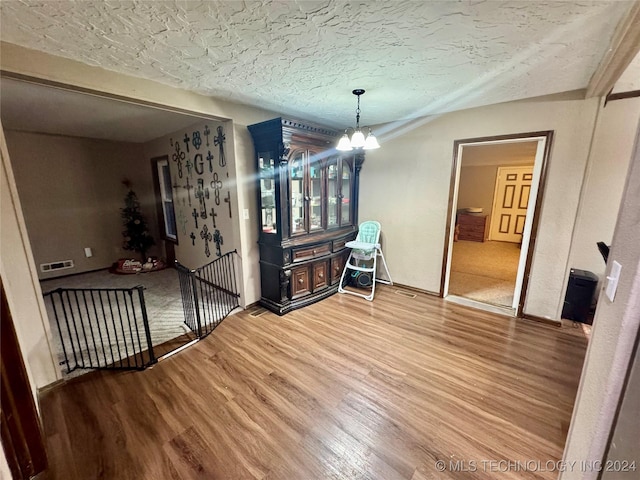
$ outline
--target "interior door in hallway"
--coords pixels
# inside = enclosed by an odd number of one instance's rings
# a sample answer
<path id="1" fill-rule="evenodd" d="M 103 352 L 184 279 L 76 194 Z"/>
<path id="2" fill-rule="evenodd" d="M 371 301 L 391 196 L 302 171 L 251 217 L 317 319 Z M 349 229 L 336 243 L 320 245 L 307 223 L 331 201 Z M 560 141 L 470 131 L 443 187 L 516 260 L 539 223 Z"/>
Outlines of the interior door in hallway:
<path id="1" fill-rule="evenodd" d="M 522 239 L 533 176 L 533 165 L 528 166 L 506 167 L 498 168 L 491 221 L 490 236 L 491 240 L 519 243 Z"/>

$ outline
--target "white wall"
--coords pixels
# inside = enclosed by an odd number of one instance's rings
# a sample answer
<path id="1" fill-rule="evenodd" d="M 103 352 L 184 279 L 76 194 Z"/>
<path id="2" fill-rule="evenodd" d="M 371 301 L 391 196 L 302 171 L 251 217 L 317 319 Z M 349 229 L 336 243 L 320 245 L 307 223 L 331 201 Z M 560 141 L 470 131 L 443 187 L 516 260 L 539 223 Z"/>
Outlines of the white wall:
<path id="1" fill-rule="evenodd" d="M 238 247 L 237 236 L 238 215 L 233 207 L 237 207 L 237 201 L 232 202 L 232 218 L 229 217 L 229 206 L 224 200 L 228 191 L 235 188 L 236 181 L 234 165 L 227 151 L 227 146 L 233 143 L 233 133 L 221 122 L 212 120 L 208 121 L 199 121 L 188 127 L 143 144 L 147 163 L 154 157 L 168 156 L 172 183 L 182 187 L 173 190 L 174 202 L 177 224 L 178 243 L 175 247 L 176 259 L 189 268 L 196 268 L 206 264 L 217 258 L 215 242 L 209 242 L 210 257 L 206 257 L 204 240 L 200 235 L 205 224 L 212 237 L 216 229 L 221 232 L 222 238 L 221 253 L 224 254 Z M 195 196 L 198 179 L 202 179 L 204 188 L 209 191 L 209 198 L 205 200 L 207 219 L 197 218 L 198 228 L 195 227 L 195 220 L 192 214 L 194 209 L 200 214 L 200 202 Z M 218 126 L 223 127 L 226 140 L 224 146 L 225 150 L 226 166 L 222 167 L 219 163 L 219 148 L 215 146 L 213 137 Z M 190 139 L 195 131 L 199 132 L 203 143 L 198 150 L 191 144 L 188 153 L 183 139 L 186 133 Z M 203 172 L 200 176 L 192 167 L 190 175 L 186 165 L 187 161 L 195 163 L 195 154 L 202 154 Z M 180 177 L 178 163 L 173 160 L 176 141 L 185 157 L 182 161 L 182 177 Z M 215 203 L 215 190 L 210 186 L 215 174 L 222 185 L 218 195 L 219 205 Z M 213 157 L 211 164 L 214 172 L 210 172 L 209 163 L 206 159 L 210 151 Z M 205 125 L 210 131 L 208 147 L 204 135 Z M 216 228 L 214 228 L 210 212 L 212 207 L 215 211 Z M 192 188 L 187 195 L 186 185 L 187 176 Z M 190 237 L 191 232 L 196 235 L 195 246 Z"/>
<path id="2" fill-rule="evenodd" d="M 236 163 L 236 172 L 238 195 L 237 200 L 239 212 L 249 209 L 249 219 L 240 218 L 239 227 L 240 250 L 243 260 L 243 274 L 242 283 L 244 292 L 241 305 L 245 307 L 258 301 L 261 293 L 258 243 L 259 227 L 258 223 L 260 214 L 258 210 L 256 181 L 257 169 L 253 144 L 250 134 L 247 128 L 248 124 L 257 123 L 257 119 L 250 121 L 239 119 L 234 122 L 234 156 Z"/>
<path id="3" fill-rule="evenodd" d="M 629 374 L 620 403 L 619 408 L 605 461 L 613 463 L 628 464 L 635 461 L 636 468 L 640 463 L 640 363 L 640 350 L 636 349 L 631 365 Z M 624 480 L 628 473 L 611 470 L 603 473 L 602 480 Z"/>
<path id="4" fill-rule="evenodd" d="M 368 153 L 361 175 L 360 220 L 375 218 L 382 222 L 385 253 L 395 281 L 433 292 L 439 289 L 454 140 L 553 129 L 555 133 L 548 170 L 548 177 L 525 311 L 529 315 L 559 319 L 568 270 L 572 235 L 599 100 L 583 100 L 579 92 L 551 97 L 502 104 L 456 112 L 432 118 L 423 118 L 404 125 L 386 125 L 375 129 L 383 144 L 382 149 Z M 237 229 L 242 260 L 242 284 L 244 288 L 244 305 L 258 301 L 260 291 L 257 240 L 253 147 L 246 125 L 276 117 L 276 113 L 234 104 L 55 57 L 12 45 L 2 44 L 2 68 L 10 71 L 202 113 L 233 121 L 233 141 L 229 151 L 234 160 L 238 188 L 236 202 L 239 214 L 246 207 L 250 212 L 250 220 L 238 219 Z"/>
<path id="5" fill-rule="evenodd" d="M 640 116 L 640 97 L 609 102 L 606 106 L 600 108 L 588 163 L 587 172 L 582 192 L 569 263 L 572 267 L 593 272 L 604 280 L 605 263 L 596 246 L 597 241 L 604 241 L 607 245 L 611 244 L 616 220 L 633 146 L 634 137 Z"/>
<path id="6" fill-rule="evenodd" d="M 209 149 L 214 156 L 214 170 L 224 185 L 220 193 L 220 205 L 215 205 L 215 195 L 211 185 L 212 175 L 209 171 L 207 161 L 204 175 L 205 185 L 210 191 L 210 197 L 207 201 L 208 208 L 215 208 L 217 226 L 223 237 L 224 243 L 221 247 L 222 254 L 237 249 L 242 261 L 238 274 L 241 287 L 240 305 L 244 307 L 257 301 L 260 295 L 257 237 L 257 209 L 255 189 L 255 175 L 253 144 L 246 126 L 228 121 L 224 122 L 210 120 L 198 122 L 190 127 L 144 144 L 145 156 L 149 159 L 164 155 L 168 155 L 171 171 L 172 181 L 184 186 L 186 179 L 186 168 L 183 167 L 183 179 L 179 178 L 177 165 L 172 159 L 173 150 L 170 144 L 170 139 L 182 139 L 186 130 L 191 137 L 193 130 L 203 131 L 206 124 L 215 136 L 217 126 L 223 126 L 226 139 L 225 147 L 226 167 L 219 167 L 219 148 L 213 145 L 211 136 L 210 145 L 204 152 L 205 158 Z M 199 235 L 203 225 L 202 219 L 198 219 L 199 229 L 195 230 L 195 222 L 191 215 L 193 208 L 199 207 L 191 192 L 193 206 L 189 209 L 185 189 L 180 189 L 176 201 L 176 215 L 179 216 L 181 211 L 187 220 L 186 226 L 178 224 L 178 236 L 179 244 L 175 247 L 176 257 L 182 264 L 190 268 L 195 268 L 211 261 L 215 258 L 215 244 L 210 244 L 211 256 L 207 258 L 204 252 L 204 244 Z M 224 201 L 227 190 L 231 193 L 231 219 L 228 206 Z M 214 231 L 211 217 L 205 220 L 213 236 Z M 196 235 L 196 246 L 192 246 L 192 241 L 189 235 L 193 231 Z M 249 212 L 249 218 L 245 220 L 243 212 L 246 208 Z M 194 180 L 190 178 L 190 183 L 195 184 Z"/>
<path id="7" fill-rule="evenodd" d="M 38 269 L 39 278 L 43 279 L 107 268 L 120 258 L 139 258 L 139 253 L 123 250 L 123 222 L 121 214 L 127 189 L 122 183 L 123 178 L 129 179 L 137 195 L 150 232 L 157 244 L 159 240 L 155 210 L 155 200 L 149 162 L 144 159 L 142 146 L 138 144 L 24 132 L 6 131 L 5 135 L 36 265 L 63 260 L 74 260 L 74 268 L 43 273 Z M 84 252 L 85 247 L 92 248 L 93 257 L 87 258 Z M 153 246 L 147 254 L 157 256 L 157 249 Z"/>
<path id="8" fill-rule="evenodd" d="M 457 207 L 458 209 L 472 207 L 478 207 L 483 208 L 483 215 L 490 216 L 492 212 L 494 192 L 498 166 L 464 166 L 464 159 L 462 165 L 460 172 L 459 189 Z"/>
<path id="9" fill-rule="evenodd" d="M 607 272 L 615 259 L 623 266 L 615 299 L 611 302 L 601 291 L 593 324 L 593 328 L 565 449 L 564 460 L 568 462 L 577 461 L 579 465 L 602 460 L 622 388 L 640 326 L 640 246 L 638 242 L 640 235 L 640 221 L 638 203 L 640 196 L 640 129 L 638 129 L 634 151 L 614 234 Z M 598 477 L 598 472 L 587 472 L 577 467 L 574 471 L 567 471 L 560 475 L 561 480 L 594 479 Z M 627 478 L 637 478 L 637 473 Z"/>
<path id="10" fill-rule="evenodd" d="M 151 81 L 120 74 L 59 57 L 49 55 L 2 42 L 0 46 L 2 53 L 0 60 L 3 70 L 20 74 L 126 97 L 156 104 L 204 114 L 224 120 L 232 120 L 233 125 L 226 130 L 232 132 L 233 142 L 228 144 L 230 158 L 235 169 L 238 185 L 252 185 L 255 173 L 253 143 L 245 126 L 278 117 L 278 113 L 238 104 L 174 88 Z M 252 188 L 238 188 L 235 203 L 240 213 L 247 207 L 250 212 L 250 219 L 240 218 L 237 226 L 242 267 L 243 305 L 255 303 L 260 297 L 258 237 L 256 195 L 253 185 Z"/>
<path id="11" fill-rule="evenodd" d="M 559 320 L 573 227 L 598 103 L 596 99 L 584 101 L 579 95 L 568 94 L 501 104 L 456 112 L 429 119 L 423 119 L 413 128 L 410 122 L 402 127 L 407 133 L 394 137 L 397 125 L 377 126 L 376 131 L 382 143 L 382 148 L 368 154 L 361 175 L 360 219 L 374 218 L 382 222 L 385 253 L 394 281 L 433 292 L 439 292 L 442 264 L 454 140 L 547 130 L 554 130 L 554 139 L 548 169 L 548 175 L 525 309 L 527 314 Z"/>
<path id="12" fill-rule="evenodd" d="M 6 293 L 8 305 L 12 314 L 17 336 L 23 356 L 30 385 L 37 405 L 37 389 L 56 381 L 60 376 L 49 340 L 49 326 L 30 245 L 3 132 L 0 127 L 0 149 L 2 165 L 0 192 L 0 272 Z"/>

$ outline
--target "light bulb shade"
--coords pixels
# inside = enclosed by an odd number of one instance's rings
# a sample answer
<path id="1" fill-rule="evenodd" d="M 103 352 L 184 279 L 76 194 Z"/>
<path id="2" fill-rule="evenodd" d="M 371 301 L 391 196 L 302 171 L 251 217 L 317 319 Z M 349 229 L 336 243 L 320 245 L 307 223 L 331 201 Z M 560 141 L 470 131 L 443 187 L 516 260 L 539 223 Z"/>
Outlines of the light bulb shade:
<path id="1" fill-rule="evenodd" d="M 340 139 L 336 148 L 337 150 L 342 151 L 348 151 L 352 150 L 352 147 L 349 139 L 347 134 L 345 133 Z"/>
<path id="2" fill-rule="evenodd" d="M 353 134 L 351 138 L 351 147 L 355 148 L 359 148 L 364 147 L 365 143 L 365 139 L 364 135 L 361 130 L 357 129 Z"/>
<path id="3" fill-rule="evenodd" d="M 381 148 L 374 134 L 370 131 L 366 138 L 363 149 L 366 150 Z"/>

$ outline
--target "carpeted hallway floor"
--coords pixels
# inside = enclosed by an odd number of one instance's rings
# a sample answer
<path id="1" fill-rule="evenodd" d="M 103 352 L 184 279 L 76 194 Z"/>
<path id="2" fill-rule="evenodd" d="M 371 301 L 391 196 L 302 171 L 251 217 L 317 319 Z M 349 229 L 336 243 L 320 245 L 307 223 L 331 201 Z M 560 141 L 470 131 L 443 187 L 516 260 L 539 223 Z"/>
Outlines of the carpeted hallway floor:
<path id="1" fill-rule="evenodd" d="M 484 242 L 458 241 L 454 243 L 453 249 L 449 293 L 489 304 L 512 307 L 513 296 L 520 252 L 519 245 L 514 243 L 491 241 Z"/>

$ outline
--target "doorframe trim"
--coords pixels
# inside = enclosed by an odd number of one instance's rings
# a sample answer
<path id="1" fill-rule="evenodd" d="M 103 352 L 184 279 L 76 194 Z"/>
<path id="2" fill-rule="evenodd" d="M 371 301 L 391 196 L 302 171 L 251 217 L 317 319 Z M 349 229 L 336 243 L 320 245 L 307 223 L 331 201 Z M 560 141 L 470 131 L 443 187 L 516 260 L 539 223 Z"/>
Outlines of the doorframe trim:
<path id="1" fill-rule="evenodd" d="M 0 336 L 2 340 L 1 379 L 1 390 L 2 404 L 0 424 L 0 448 L 4 449 L 7 465 L 12 476 L 17 479 L 36 477 L 47 469 L 48 463 L 45 438 L 40 417 L 37 410 L 31 385 L 26 371 L 24 355 L 15 331 L 14 322 L 4 286 L 4 279 L 0 276 L 0 311 L 2 330 Z"/>
<path id="2" fill-rule="evenodd" d="M 529 277 L 533 259 L 541 209 L 546 185 L 548 170 L 548 165 L 554 134 L 553 130 L 540 131 L 461 139 L 454 140 L 448 204 L 446 220 L 445 236 L 441 274 L 440 290 L 438 296 L 443 298 L 446 280 L 447 262 L 449 251 L 452 247 L 450 243 L 451 233 L 451 223 L 453 212 L 455 189 L 457 179 L 458 163 L 462 160 L 458 158 L 459 146 L 467 144 L 494 142 L 508 140 L 526 139 L 536 137 L 546 137 L 545 149 L 543 154 L 540 175 L 530 239 L 528 247 L 521 293 L 515 315 L 517 317 L 522 317 L 529 283 Z"/>

